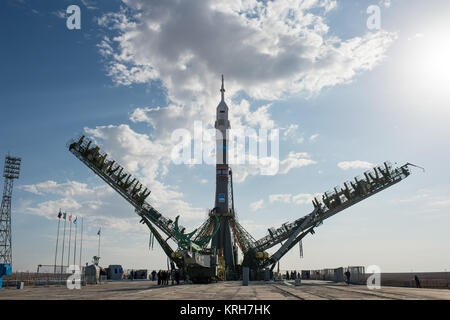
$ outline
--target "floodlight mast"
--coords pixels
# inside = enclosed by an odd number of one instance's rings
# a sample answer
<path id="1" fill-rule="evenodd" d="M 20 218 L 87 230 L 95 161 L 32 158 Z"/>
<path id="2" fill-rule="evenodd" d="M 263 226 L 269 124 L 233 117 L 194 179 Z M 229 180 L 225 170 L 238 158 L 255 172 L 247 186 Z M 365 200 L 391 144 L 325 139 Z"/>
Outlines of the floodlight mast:
<path id="1" fill-rule="evenodd" d="M 11 204 L 14 180 L 18 179 L 20 174 L 21 158 L 16 157 L 12 157 L 8 155 L 5 159 L 4 170 L 4 186 L 0 216 L 0 264 L 7 264 L 12 265 L 12 244 L 11 221 Z"/>

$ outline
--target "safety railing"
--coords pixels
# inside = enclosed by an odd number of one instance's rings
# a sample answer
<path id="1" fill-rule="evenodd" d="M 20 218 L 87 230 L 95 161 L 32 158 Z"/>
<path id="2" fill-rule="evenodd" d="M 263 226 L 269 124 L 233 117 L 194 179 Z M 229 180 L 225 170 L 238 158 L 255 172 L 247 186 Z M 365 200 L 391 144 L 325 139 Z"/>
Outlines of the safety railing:
<path id="1" fill-rule="evenodd" d="M 136 211 L 139 215 L 147 218 L 157 226 L 167 235 L 177 241 L 173 234 L 174 224 L 172 220 L 166 218 L 152 206 L 145 201 L 150 194 L 150 190 L 142 185 L 137 178 L 134 177 L 129 173 L 119 164 L 115 160 L 109 159 L 107 154 L 100 151 L 100 148 L 94 144 L 92 140 L 86 139 L 83 135 L 77 140 L 72 140 L 67 145 L 69 149 L 72 153 L 95 173 L 114 189 L 131 204 L 135 207 Z M 183 230 L 183 226 L 179 226 L 179 230 Z"/>
<path id="2" fill-rule="evenodd" d="M 341 211 L 373 195 L 386 188 L 391 186 L 411 175 L 407 164 L 401 167 L 393 169 L 389 162 L 385 162 L 383 167 L 379 166 L 375 168 L 370 172 L 366 172 L 365 179 L 356 177 L 354 181 L 346 182 L 343 187 L 336 187 L 331 191 L 325 192 L 319 200 L 316 196 L 313 200 L 314 210 L 309 214 L 291 223 L 286 223 L 277 229 L 272 228 L 268 230 L 269 234 L 255 242 L 255 246 L 258 251 L 264 251 L 289 238 L 295 231 L 307 218 L 311 217 L 310 221 L 302 228 L 305 229 L 320 225 L 324 220 Z"/>

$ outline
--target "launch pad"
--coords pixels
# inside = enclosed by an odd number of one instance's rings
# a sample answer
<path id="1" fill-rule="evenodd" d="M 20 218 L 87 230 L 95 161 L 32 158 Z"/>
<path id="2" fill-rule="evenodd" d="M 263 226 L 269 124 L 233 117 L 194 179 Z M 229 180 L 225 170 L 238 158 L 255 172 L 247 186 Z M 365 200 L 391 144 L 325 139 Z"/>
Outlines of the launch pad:
<path id="1" fill-rule="evenodd" d="M 230 281 L 214 283 L 207 285 L 197 284 L 160 287 L 155 282 L 145 281 L 122 281 L 110 282 L 100 285 L 83 286 L 81 290 L 68 290 L 65 286 L 53 287 L 26 287 L 22 290 L 12 289 L 4 289 L 0 295 L 0 299 L 15 300 L 142 300 L 169 300 L 173 301 L 184 300 L 232 300 L 237 301 L 260 300 L 450 300 L 450 289 L 425 289 L 394 287 L 383 287 L 379 290 L 369 290 L 365 285 L 348 285 L 326 281 L 304 280 L 301 286 L 296 286 L 291 282 L 250 282 L 249 286 L 242 286 L 239 281 Z"/>
<path id="2" fill-rule="evenodd" d="M 197 229 L 189 233 L 185 233 L 186 229 L 178 224 L 179 216 L 174 221 L 166 217 L 146 201 L 151 191 L 144 186 L 123 167 L 112 159 L 90 140 L 83 136 L 69 143 L 68 148 L 74 155 L 115 190 L 131 204 L 141 218 L 141 222 L 147 225 L 172 263 L 182 270 L 195 282 L 209 282 L 213 280 L 239 280 L 242 276 L 242 267 L 250 268 L 253 279 L 264 279 L 285 254 L 309 234 L 314 234 L 316 229 L 327 219 L 367 198 L 396 184 L 409 176 L 411 163 L 407 163 L 399 167 L 394 167 L 387 162 L 364 173 L 364 177 L 358 177 L 312 200 L 313 208 L 310 213 L 292 222 L 283 224 L 280 228 L 270 228 L 267 235 L 256 241 L 237 221 L 234 209 L 233 174 L 228 162 L 229 132 L 231 125 L 229 119 L 229 109 L 225 101 L 224 79 L 222 75 L 221 100 L 216 110 L 216 188 L 214 206 L 205 222 Z M 271 255 L 266 251 L 281 243 L 280 248 Z M 244 256 L 242 264 L 238 263 L 238 252 L 239 248 Z M 168 242 L 169 238 L 177 244 L 177 248 L 172 248 Z"/>

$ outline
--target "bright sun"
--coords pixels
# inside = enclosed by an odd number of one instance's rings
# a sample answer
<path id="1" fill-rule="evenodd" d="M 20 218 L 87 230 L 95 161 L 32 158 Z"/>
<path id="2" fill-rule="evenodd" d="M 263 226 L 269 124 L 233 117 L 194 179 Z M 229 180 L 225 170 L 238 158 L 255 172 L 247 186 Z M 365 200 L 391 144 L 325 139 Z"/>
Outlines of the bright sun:
<path id="1" fill-rule="evenodd" d="M 422 33 L 418 33 L 413 37 L 408 39 L 410 44 L 405 59 L 407 62 L 408 74 L 414 77 L 414 81 L 418 84 L 418 89 L 426 89 L 430 94 L 437 93 L 448 93 L 450 88 L 450 26 L 444 27 L 437 27 L 430 29 L 426 32 Z"/>

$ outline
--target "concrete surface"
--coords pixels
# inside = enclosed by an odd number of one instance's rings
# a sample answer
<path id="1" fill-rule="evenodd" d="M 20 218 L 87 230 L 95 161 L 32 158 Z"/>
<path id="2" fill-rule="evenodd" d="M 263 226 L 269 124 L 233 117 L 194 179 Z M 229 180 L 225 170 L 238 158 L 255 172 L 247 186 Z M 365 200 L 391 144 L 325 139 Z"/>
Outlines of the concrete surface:
<path id="1" fill-rule="evenodd" d="M 98 285 L 83 286 L 80 290 L 70 290 L 62 286 L 36 287 L 25 287 L 22 291 L 14 288 L 5 289 L 0 291 L 0 300 L 27 300 L 31 299 L 48 300 L 72 300 L 76 299 L 91 300 L 104 300 L 116 299 L 125 300 L 129 299 L 134 300 L 254 300 L 394 300 L 450 300 L 450 289 L 425 289 L 390 287 L 383 287 L 379 290 L 369 290 L 366 286 L 354 285 L 347 286 L 346 284 L 323 281 L 303 280 L 301 286 L 295 286 L 293 281 L 287 282 L 250 282 L 248 286 L 242 286 L 242 282 L 222 282 L 205 285 L 184 284 L 177 286 L 158 286 L 155 282 L 147 281 L 134 281 L 125 280 L 108 282 Z"/>

